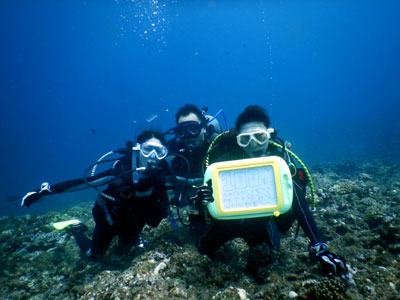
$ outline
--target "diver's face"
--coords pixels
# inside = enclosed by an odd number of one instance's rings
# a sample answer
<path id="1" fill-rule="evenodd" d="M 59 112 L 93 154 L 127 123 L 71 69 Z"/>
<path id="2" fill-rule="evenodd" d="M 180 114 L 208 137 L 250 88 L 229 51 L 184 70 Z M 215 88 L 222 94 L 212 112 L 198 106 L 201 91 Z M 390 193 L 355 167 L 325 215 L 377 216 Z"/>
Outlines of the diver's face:
<path id="1" fill-rule="evenodd" d="M 160 160 L 160 159 L 157 158 L 156 151 L 153 151 L 153 149 L 164 149 L 165 147 L 161 142 L 159 139 L 152 137 L 144 142 L 141 146 L 146 145 L 147 149 L 150 149 L 146 151 L 148 152 L 143 151 L 139 151 L 139 160 L 138 164 L 140 167 L 151 168 L 155 167 L 159 164 Z M 148 155 L 147 157 L 142 153 L 147 153 Z"/>
<path id="2" fill-rule="evenodd" d="M 238 138 L 242 134 L 245 139 L 243 139 L 243 143 L 239 145 L 243 150 L 249 158 L 264 156 L 267 152 L 269 139 L 264 137 L 262 139 L 258 137 L 258 134 L 267 131 L 267 127 L 261 122 L 257 121 L 248 122 L 243 124 L 240 128 L 238 134 Z"/>
<path id="3" fill-rule="evenodd" d="M 204 141 L 205 137 L 205 129 L 201 127 L 199 135 L 197 137 L 193 137 L 189 135 L 187 135 L 183 138 L 181 139 L 186 146 L 190 146 L 197 147 L 201 146 Z M 200 127 L 201 123 L 201 120 L 193 113 L 188 113 L 190 114 L 184 116 L 180 116 L 178 120 L 177 125 L 183 124 L 187 122 L 195 122 L 199 124 Z"/>

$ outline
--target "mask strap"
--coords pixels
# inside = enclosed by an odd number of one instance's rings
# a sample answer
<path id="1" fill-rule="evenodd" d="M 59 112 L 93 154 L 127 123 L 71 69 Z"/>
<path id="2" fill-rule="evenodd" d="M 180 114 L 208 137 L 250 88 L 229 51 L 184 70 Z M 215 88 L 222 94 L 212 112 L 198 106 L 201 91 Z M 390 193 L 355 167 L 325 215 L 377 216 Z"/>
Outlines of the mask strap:
<path id="1" fill-rule="evenodd" d="M 275 131 L 274 128 L 268 128 L 267 130 L 268 138 L 271 139 L 271 134 Z"/>

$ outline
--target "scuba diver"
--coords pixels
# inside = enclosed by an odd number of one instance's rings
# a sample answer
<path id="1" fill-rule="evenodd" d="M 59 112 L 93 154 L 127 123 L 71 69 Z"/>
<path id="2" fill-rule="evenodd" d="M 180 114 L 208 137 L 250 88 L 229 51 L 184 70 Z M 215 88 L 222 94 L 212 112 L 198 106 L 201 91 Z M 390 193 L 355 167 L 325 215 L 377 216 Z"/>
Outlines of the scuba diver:
<path id="1" fill-rule="evenodd" d="M 105 190 L 100 192 L 92 211 L 95 224 L 92 240 L 85 236 L 86 226 L 77 220 L 57 223 L 56 229 L 67 228 L 75 238 L 81 250 L 94 260 L 105 253 L 114 237 L 118 236 L 120 251 L 129 251 L 133 245 L 139 245 L 141 232 L 145 224 L 155 227 L 159 225 L 162 219 L 168 217 L 169 207 L 169 201 L 165 184 L 165 179 L 168 167 L 164 159 L 168 154 L 165 137 L 159 132 L 145 129 L 137 138 L 137 143 L 134 148 L 132 142 L 127 142 L 127 147 L 109 153 L 118 153 L 124 155 L 118 159 L 101 161 L 106 162 L 115 161 L 113 168 L 94 175 L 94 168 L 99 164 L 102 158 L 88 169 L 83 178 L 58 183 L 51 186 L 47 183 L 43 183 L 40 190 L 26 194 L 22 199 L 21 206 L 29 207 L 33 203 L 46 196 L 79 190 L 85 188 L 92 187 L 96 188 L 103 185 L 108 184 Z M 91 168 L 93 176 L 87 177 L 86 175 Z"/>
<path id="2" fill-rule="evenodd" d="M 172 157 L 171 166 L 177 177 L 181 182 L 187 180 L 189 185 L 200 185 L 203 181 L 203 174 L 202 170 L 203 160 L 206 156 L 207 150 L 211 142 L 221 131 L 221 127 L 217 119 L 218 115 L 222 113 L 225 119 L 225 117 L 222 109 L 213 117 L 205 114 L 208 110 L 205 106 L 202 111 L 195 104 L 187 104 L 179 108 L 175 116 L 176 120 L 176 126 L 167 131 L 164 135 L 173 134 L 176 136 L 168 141 L 167 146 Z M 174 153 L 179 155 L 174 157 Z"/>
<path id="3" fill-rule="evenodd" d="M 193 199 L 198 212 L 190 216 L 191 225 L 196 234 L 196 245 L 200 253 L 212 257 L 215 252 L 228 241 L 239 237 L 244 239 L 251 248 L 265 242 L 271 250 L 279 250 L 281 235 L 287 232 L 296 219 L 310 241 L 310 256 L 320 262 L 323 269 L 329 273 L 334 273 L 345 278 L 349 273 L 344 259 L 330 252 L 319 231 L 306 201 L 306 186 L 311 178 L 303 163 L 303 168 L 296 166 L 293 161 L 292 152 L 286 148 L 286 144 L 278 138 L 276 133 L 270 126 L 270 120 L 265 109 L 257 105 L 249 106 L 238 116 L 235 128 L 220 135 L 213 141 L 207 154 L 206 163 L 222 162 L 270 156 L 277 156 L 284 159 L 289 168 L 288 172 L 292 174 L 293 193 L 290 189 L 293 200 L 291 209 L 286 213 L 263 217 L 254 217 L 234 219 L 217 219 L 210 215 L 208 205 L 215 201 L 212 188 L 209 181 L 204 185 L 199 187 L 197 194 Z M 249 265 L 252 261 L 248 261 L 248 270 L 257 270 L 256 266 Z M 276 143 L 270 140 L 281 141 Z"/>

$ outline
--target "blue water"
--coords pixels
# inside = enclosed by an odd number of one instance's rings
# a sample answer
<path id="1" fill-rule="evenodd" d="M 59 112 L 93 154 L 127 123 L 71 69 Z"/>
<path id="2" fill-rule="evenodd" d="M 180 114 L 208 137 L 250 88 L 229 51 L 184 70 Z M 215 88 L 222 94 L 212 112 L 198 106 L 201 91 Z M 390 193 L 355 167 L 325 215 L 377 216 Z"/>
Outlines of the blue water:
<path id="1" fill-rule="evenodd" d="M 43 180 L 53 183 L 82 176 L 87 166 L 107 151 L 124 146 L 125 141 L 132 138 L 136 123 L 152 113 L 159 114 L 157 127 L 166 129 L 173 124 L 176 109 L 186 103 L 208 106 L 210 114 L 224 109 L 231 127 L 236 117 L 248 104 L 260 104 L 268 109 L 274 127 L 279 130 L 281 137 L 292 142 L 294 151 L 308 164 L 312 165 L 343 160 L 362 160 L 376 158 L 398 161 L 400 150 L 400 127 L 397 116 L 400 111 L 400 38 L 399 1 L 187 1 L 180 0 L 138 1 L 35 1 L 5 0 L 0 2 L 0 98 L 1 153 L 0 158 L 0 215 L 43 212 L 87 199 L 93 200 L 93 192 L 63 195 L 25 209 L 19 208 L 19 201 L 6 201 L 38 188 Z"/>

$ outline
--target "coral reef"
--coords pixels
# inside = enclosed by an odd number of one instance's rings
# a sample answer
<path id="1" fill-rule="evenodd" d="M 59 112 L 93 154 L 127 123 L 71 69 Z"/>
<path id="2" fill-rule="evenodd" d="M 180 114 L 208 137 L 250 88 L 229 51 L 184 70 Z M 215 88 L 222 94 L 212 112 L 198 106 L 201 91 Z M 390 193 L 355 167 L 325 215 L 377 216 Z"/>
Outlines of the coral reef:
<path id="1" fill-rule="evenodd" d="M 129 254 L 119 255 L 115 242 L 104 257 L 97 262 L 92 262 L 81 254 L 72 237 L 67 231 L 57 231 L 52 228 L 51 223 L 78 217 L 91 229 L 95 226 L 91 216 L 91 203 L 84 203 L 63 212 L 52 212 L 39 216 L 26 215 L 19 217 L 8 216 L 0 219 L 0 299 L 232 299 L 391 299 L 400 299 L 400 168 L 380 161 L 369 161 L 361 164 L 343 162 L 316 168 L 312 172 L 317 193 L 315 218 L 332 252 L 345 257 L 356 285 L 349 285 L 339 278 L 322 274 L 320 267 L 308 259 L 308 240 L 301 231 L 297 239 L 295 225 L 283 239 L 280 252 L 272 252 L 265 245 L 250 249 L 242 239 L 236 239 L 225 244 L 212 259 L 198 253 L 194 245 L 193 237 L 188 228 L 180 225 L 176 232 L 168 219 L 164 220 L 157 228 L 145 227 L 142 238 L 147 241 L 147 247 L 134 249 Z"/>

